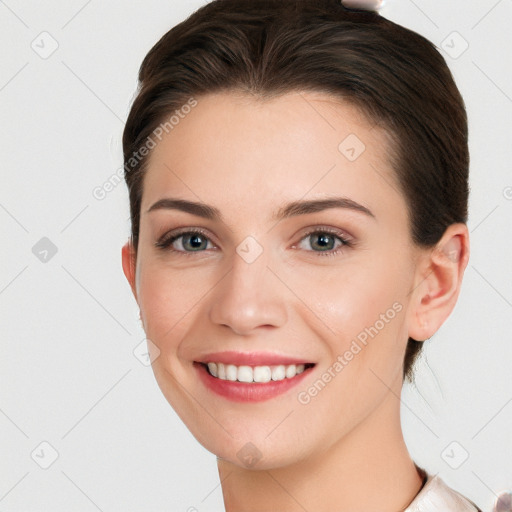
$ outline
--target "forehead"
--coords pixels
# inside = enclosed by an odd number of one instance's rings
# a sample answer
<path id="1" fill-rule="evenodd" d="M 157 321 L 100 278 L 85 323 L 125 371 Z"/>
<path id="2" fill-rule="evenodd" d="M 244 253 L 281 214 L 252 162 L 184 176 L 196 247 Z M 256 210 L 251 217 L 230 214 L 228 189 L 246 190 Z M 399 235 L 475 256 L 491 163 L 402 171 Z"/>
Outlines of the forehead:
<path id="1" fill-rule="evenodd" d="M 344 195 L 364 204 L 373 204 L 375 210 L 384 209 L 403 199 L 398 191 L 393 170 L 388 162 L 389 140 L 384 129 L 370 123 L 356 107 L 325 94 L 306 92 L 298 92 L 264 100 L 245 94 L 226 93 L 212 94 L 197 98 L 197 105 L 166 133 L 162 137 L 150 155 L 144 183 L 142 211 L 146 211 L 156 201 L 166 194 L 196 200 L 200 199 L 220 207 L 239 209 L 242 204 L 245 210 L 261 215 L 262 208 L 274 208 L 285 197 L 291 200 L 333 194 Z"/>

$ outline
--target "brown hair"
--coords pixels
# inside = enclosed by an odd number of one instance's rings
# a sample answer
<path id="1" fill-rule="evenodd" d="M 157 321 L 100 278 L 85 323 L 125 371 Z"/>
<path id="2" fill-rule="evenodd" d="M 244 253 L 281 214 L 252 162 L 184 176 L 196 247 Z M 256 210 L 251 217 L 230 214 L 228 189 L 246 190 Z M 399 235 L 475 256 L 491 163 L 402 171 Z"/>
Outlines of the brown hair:
<path id="1" fill-rule="evenodd" d="M 434 45 L 424 37 L 386 19 L 376 12 L 346 9 L 338 0 L 214 0 L 171 29 L 156 43 L 143 60 L 139 73 L 139 89 L 128 117 L 123 136 L 125 178 L 129 191 L 133 246 L 136 254 L 138 245 L 141 201 L 148 155 L 140 150 L 163 121 L 195 98 L 205 94 L 224 91 L 245 92 L 261 98 L 270 98 L 294 91 L 313 91 L 331 94 L 358 107 L 370 121 L 383 126 L 393 142 L 389 149 L 389 157 L 396 176 L 396 181 L 407 202 L 411 236 L 416 245 L 433 248 L 451 223 L 467 222 L 469 152 L 467 118 L 463 100 L 445 61 Z M 403 377 L 413 381 L 413 365 L 423 344 L 409 337 L 404 362 Z"/>

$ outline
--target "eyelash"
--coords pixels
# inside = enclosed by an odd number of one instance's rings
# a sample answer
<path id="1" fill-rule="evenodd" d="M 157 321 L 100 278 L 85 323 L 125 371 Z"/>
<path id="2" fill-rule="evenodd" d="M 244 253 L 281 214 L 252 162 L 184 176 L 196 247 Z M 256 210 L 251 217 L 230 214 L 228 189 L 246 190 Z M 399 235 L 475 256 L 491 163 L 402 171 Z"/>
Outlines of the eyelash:
<path id="1" fill-rule="evenodd" d="M 305 251 L 315 253 L 319 256 L 325 257 L 336 256 L 342 252 L 346 248 L 352 248 L 355 244 L 354 240 L 349 240 L 339 231 L 328 228 L 324 228 L 315 228 L 305 233 L 300 241 L 313 234 L 324 234 L 326 233 L 333 236 L 343 243 L 336 249 L 332 249 L 328 251 Z M 170 235 L 165 235 L 155 242 L 155 247 L 163 251 L 167 251 L 168 250 L 184 256 L 191 256 L 197 252 L 205 252 L 203 251 L 184 251 L 173 249 L 171 246 L 173 242 L 185 235 L 196 234 L 201 235 L 209 240 L 209 238 L 206 232 L 200 229 L 188 229 Z"/>

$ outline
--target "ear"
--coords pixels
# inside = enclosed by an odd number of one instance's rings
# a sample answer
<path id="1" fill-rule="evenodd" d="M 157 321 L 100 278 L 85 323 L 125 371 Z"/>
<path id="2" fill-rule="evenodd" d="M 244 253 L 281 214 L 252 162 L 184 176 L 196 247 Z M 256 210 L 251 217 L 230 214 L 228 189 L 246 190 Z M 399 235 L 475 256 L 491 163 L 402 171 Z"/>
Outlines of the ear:
<path id="1" fill-rule="evenodd" d="M 137 293 L 136 280 L 136 254 L 131 239 L 122 247 L 122 263 L 123 271 L 130 285 L 133 295 L 138 303 Z"/>
<path id="2" fill-rule="evenodd" d="M 450 314 L 455 306 L 461 287 L 463 275 L 469 259 L 469 233 L 466 224 L 458 223 L 449 226 L 434 249 L 423 250 L 418 262 L 410 305 L 409 336 L 418 341 L 423 341 L 434 335 Z"/>

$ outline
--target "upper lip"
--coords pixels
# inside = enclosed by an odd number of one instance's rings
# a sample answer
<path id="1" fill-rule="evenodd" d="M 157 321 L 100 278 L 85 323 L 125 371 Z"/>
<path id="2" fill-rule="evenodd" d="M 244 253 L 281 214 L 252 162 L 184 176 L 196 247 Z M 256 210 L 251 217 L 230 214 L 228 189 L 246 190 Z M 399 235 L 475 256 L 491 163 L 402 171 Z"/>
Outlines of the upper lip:
<path id="1" fill-rule="evenodd" d="M 305 359 L 268 352 L 249 352 L 226 351 L 207 354 L 196 362 L 205 363 L 211 362 L 227 364 L 233 364 L 237 366 L 244 365 L 253 366 L 262 365 L 281 365 L 302 364 L 313 363 Z"/>

